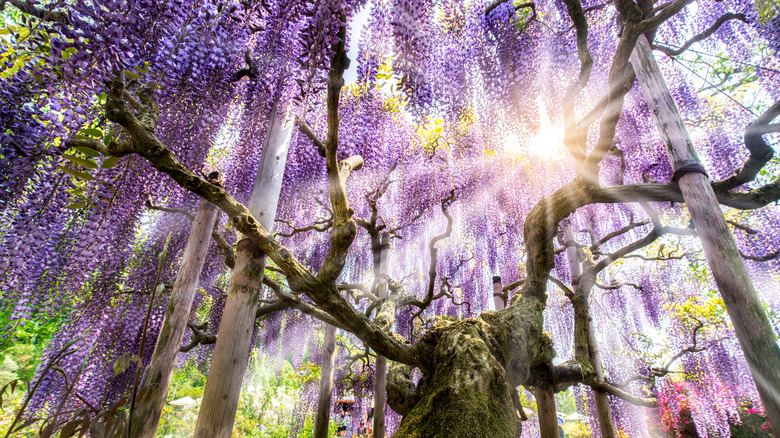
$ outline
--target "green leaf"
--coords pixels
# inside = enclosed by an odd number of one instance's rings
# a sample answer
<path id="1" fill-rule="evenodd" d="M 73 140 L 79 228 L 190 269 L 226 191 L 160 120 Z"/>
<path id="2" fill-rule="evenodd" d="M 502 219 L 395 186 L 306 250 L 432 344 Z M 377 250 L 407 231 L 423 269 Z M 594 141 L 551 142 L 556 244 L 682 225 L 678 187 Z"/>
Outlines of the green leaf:
<path id="1" fill-rule="evenodd" d="M 120 158 L 121 157 L 109 157 L 102 162 L 101 167 L 101 168 L 108 169 L 115 167 Z"/>
<path id="2" fill-rule="evenodd" d="M 94 169 L 98 167 L 97 163 L 91 160 L 82 158 L 67 154 L 63 154 L 63 157 L 76 164 L 89 169 Z"/>
<path id="3" fill-rule="evenodd" d="M 91 181 L 95 179 L 93 176 L 87 173 L 72 169 L 64 167 L 61 166 L 60 169 L 69 174 L 79 179 L 85 180 L 87 181 Z"/>
<path id="4" fill-rule="evenodd" d="M 65 208 L 70 209 L 75 209 L 73 210 L 80 209 L 86 207 L 86 202 L 75 202 L 65 207 Z"/>
<path id="5" fill-rule="evenodd" d="M 17 425 L 13 432 L 18 432 L 28 427 L 41 420 L 41 418 L 37 417 L 32 417 L 22 422 L 21 424 Z"/>
<path id="6" fill-rule="evenodd" d="M 75 149 L 90 157 L 96 158 L 100 156 L 99 152 L 91 148 L 84 146 L 77 146 L 73 148 Z"/>
<path id="7" fill-rule="evenodd" d="M 126 77 L 131 80 L 140 80 L 141 78 L 142 77 L 138 74 L 130 70 L 125 70 L 124 72 Z"/>
<path id="8" fill-rule="evenodd" d="M 82 419 L 79 418 L 72 420 L 65 424 L 61 432 L 60 438 L 69 438 L 76 435 L 82 425 Z"/>
<path id="9" fill-rule="evenodd" d="M 132 353 L 124 353 L 117 358 L 113 365 L 113 375 L 116 376 L 126 371 L 131 363 L 135 362 L 140 364 L 140 358 L 136 354 Z"/>
<path id="10" fill-rule="evenodd" d="M 50 422 L 48 422 L 42 429 L 39 438 L 49 438 L 53 435 L 54 429 L 54 425 Z"/>
<path id="11" fill-rule="evenodd" d="M 103 133 L 100 129 L 94 128 L 86 128 L 79 131 L 79 132 L 94 138 L 103 138 Z"/>
<path id="12" fill-rule="evenodd" d="M 134 68 L 141 74 L 145 74 L 148 73 L 149 66 L 149 62 L 145 62 L 143 67 L 139 66 L 135 66 Z"/>

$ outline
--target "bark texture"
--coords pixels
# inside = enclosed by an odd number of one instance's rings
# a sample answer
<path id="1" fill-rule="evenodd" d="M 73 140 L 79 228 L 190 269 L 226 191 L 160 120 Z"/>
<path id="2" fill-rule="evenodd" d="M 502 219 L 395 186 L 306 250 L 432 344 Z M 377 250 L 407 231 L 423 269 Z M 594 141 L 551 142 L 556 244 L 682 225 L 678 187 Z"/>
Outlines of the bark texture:
<path id="1" fill-rule="evenodd" d="M 640 36 L 631 58 L 632 64 L 646 99 L 651 108 L 670 161 L 677 175 L 680 189 L 702 242 L 705 254 L 753 376 L 770 422 L 774 425 L 780 424 L 780 346 L 734 240 L 730 232 L 713 189 L 706 175 L 698 171 L 690 171 L 691 167 L 701 166 L 681 117 L 655 61 L 649 44 L 644 36 Z"/>
<path id="2" fill-rule="evenodd" d="M 252 240 L 245 238 L 238 243 L 235 265 L 204 392 L 195 432 L 195 438 L 227 438 L 231 436 L 247 361 L 265 269 L 266 255 Z M 292 123 L 277 106 L 272 111 L 257 178 L 250 201 L 251 216 L 246 220 L 256 218 L 263 229 L 271 230 L 274 222 L 286 159 L 291 137 Z"/>
<path id="3" fill-rule="evenodd" d="M 154 437 L 156 433 L 164 406 L 176 361 L 189 318 L 193 301 L 211 238 L 212 231 L 219 212 L 217 207 L 205 200 L 201 200 L 193 222 L 191 231 L 167 307 L 163 322 L 149 366 L 142 382 L 142 386 L 150 388 L 137 401 L 132 429 L 130 433 L 130 437 Z"/>
<path id="4" fill-rule="evenodd" d="M 336 341 L 336 328 L 328 324 L 325 329 L 323 345 L 323 356 L 321 370 L 321 377 L 319 389 L 316 415 L 313 436 L 315 438 L 328 438 L 328 433 L 332 398 L 333 376 Z"/>
<path id="5" fill-rule="evenodd" d="M 607 395 L 604 391 L 597 389 L 595 384 L 604 382 L 603 372 L 589 310 L 589 297 L 595 281 L 595 273 L 591 276 L 582 277 L 582 257 L 574 239 L 574 235 L 571 225 L 567 225 L 564 232 L 565 238 L 566 254 L 571 275 L 572 289 L 570 299 L 574 308 L 575 318 L 575 327 L 574 331 L 575 343 L 575 358 L 582 368 L 585 383 L 593 387 L 594 397 L 599 425 L 602 438 L 615 438 L 615 428 Z M 587 265 L 592 268 L 592 263 L 588 259 Z"/>
<path id="6" fill-rule="evenodd" d="M 236 259 L 236 268 L 231 279 L 231 283 L 208 375 L 194 436 L 199 438 L 214 437 L 227 438 L 231 436 L 251 339 L 255 324 L 255 317 L 265 264 L 265 256 L 247 240 L 241 240 Z"/>
<path id="7" fill-rule="evenodd" d="M 385 438 L 385 420 L 387 360 L 385 356 L 377 355 L 376 359 L 375 378 L 374 415 L 373 434 L 375 438 Z M 375 264 L 375 270 L 378 274 L 379 279 L 376 293 L 379 299 L 384 299 L 387 297 L 388 283 L 386 276 L 389 271 L 389 233 L 381 233 L 379 245 L 379 264 Z M 394 300 L 389 300 L 386 306 L 381 306 L 378 312 L 374 322 L 382 327 L 386 330 L 389 330 L 391 325 L 390 321 L 394 321 L 396 308 Z M 382 314 L 382 308 L 388 313 L 392 312 L 392 317 Z M 382 321 L 388 321 L 383 324 Z"/>
<path id="8" fill-rule="evenodd" d="M 542 317 L 543 303 L 530 296 L 519 300 L 511 307 L 501 311 L 484 313 L 476 319 L 467 319 L 456 322 L 439 322 L 414 345 L 423 376 L 416 388 L 408 378 L 409 367 L 393 367 L 388 378 L 388 402 L 394 410 L 407 413 L 394 437 L 403 438 L 451 437 L 456 438 L 490 437 L 507 438 L 519 436 L 522 429 L 521 422 L 512 400 L 512 392 L 516 386 L 526 381 L 530 374 L 530 366 L 535 363 L 547 363 L 551 353 L 549 340 L 542 334 Z"/>

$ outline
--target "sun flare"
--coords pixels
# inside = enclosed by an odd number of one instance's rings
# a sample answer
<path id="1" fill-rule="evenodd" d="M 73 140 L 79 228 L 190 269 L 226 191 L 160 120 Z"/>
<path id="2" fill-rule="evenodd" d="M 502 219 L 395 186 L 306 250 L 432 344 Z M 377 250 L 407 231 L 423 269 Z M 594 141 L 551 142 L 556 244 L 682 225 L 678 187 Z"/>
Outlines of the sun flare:
<path id="1" fill-rule="evenodd" d="M 563 142 L 563 130 L 554 126 L 545 126 L 540 129 L 530 142 L 529 149 L 531 153 L 541 158 L 548 159 L 554 158 L 560 156 Z"/>
<path id="2" fill-rule="evenodd" d="M 563 130 L 555 126 L 551 125 L 540 128 L 533 137 L 528 140 L 523 139 L 516 133 L 512 132 L 504 136 L 504 150 L 510 153 L 517 154 L 529 153 L 535 156 L 545 160 L 559 157 L 562 151 L 563 139 Z"/>

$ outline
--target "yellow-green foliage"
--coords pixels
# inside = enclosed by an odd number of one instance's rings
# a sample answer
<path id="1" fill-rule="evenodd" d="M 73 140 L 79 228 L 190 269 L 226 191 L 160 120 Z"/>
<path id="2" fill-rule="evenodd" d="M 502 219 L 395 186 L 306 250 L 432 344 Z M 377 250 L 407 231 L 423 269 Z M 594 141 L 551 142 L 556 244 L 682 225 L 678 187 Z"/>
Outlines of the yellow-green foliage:
<path id="1" fill-rule="evenodd" d="M 756 0 L 756 8 L 759 14 L 759 22 L 763 23 L 773 19 L 780 16 L 780 0 Z"/>
<path id="2" fill-rule="evenodd" d="M 7 355 L 0 366 L 0 387 L 2 387 L 14 380 L 18 378 L 17 371 L 19 368 L 18 364 L 9 356 Z"/>
<path id="3" fill-rule="evenodd" d="M 567 437 L 576 438 L 581 438 L 592 437 L 591 429 L 588 422 L 566 422 L 562 427 Z"/>

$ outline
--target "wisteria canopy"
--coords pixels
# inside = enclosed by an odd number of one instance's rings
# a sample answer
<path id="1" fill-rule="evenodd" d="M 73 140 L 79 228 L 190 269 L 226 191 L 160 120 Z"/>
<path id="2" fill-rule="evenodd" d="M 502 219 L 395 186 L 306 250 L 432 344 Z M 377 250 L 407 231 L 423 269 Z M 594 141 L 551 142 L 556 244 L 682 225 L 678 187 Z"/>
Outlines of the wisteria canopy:
<path id="1" fill-rule="evenodd" d="M 18 430 L 34 435 L 88 433 L 91 437 L 137 435 L 132 410 L 144 408 L 150 362 L 170 337 L 159 335 L 181 281 L 190 278 L 196 288 L 169 366 L 196 366 L 208 374 L 195 436 L 230 436 L 237 407 L 208 398 L 220 372 L 252 392 L 250 382 L 260 363 L 271 369 L 326 370 L 323 329 L 337 327 L 333 394 L 353 400 L 356 423 L 387 390 L 388 417 L 374 437 L 550 437 L 550 393 L 571 393 L 592 437 L 726 436 L 753 419 L 766 437 L 780 424 L 780 162 L 774 155 L 780 135 L 780 3 L 776 0 L 361 0 L 154 0 L 0 0 L 0 356 L 34 332 L 39 355 L 17 411 L 1 410 L 9 437 Z M 301 386 L 284 436 L 304 436 L 304 420 L 316 412 L 318 377 Z M 276 125 L 291 127 L 282 177 L 258 171 Z M 256 196 L 276 196 L 262 180 L 282 178 L 272 227 L 252 204 Z M 210 242 L 200 270 L 184 270 L 188 238 Z M 250 346 L 236 353 L 241 370 L 216 371 L 221 347 L 231 342 Z M 215 206 L 216 223 L 202 236 L 189 236 L 208 202 Z M 249 329 L 237 337 L 225 331 L 235 311 L 249 316 Z M 671 142 L 693 145 L 693 159 L 678 167 Z M 653 96 L 639 64 L 653 67 L 661 86 Z M 707 218 L 697 217 L 693 204 L 713 200 Z M 253 297 L 242 307 L 229 302 L 242 294 Z M 224 403 L 227 414 L 214 414 L 210 403 Z"/>

